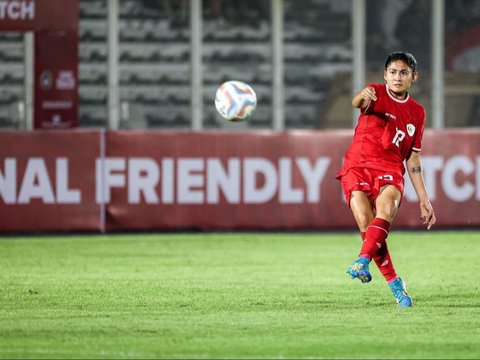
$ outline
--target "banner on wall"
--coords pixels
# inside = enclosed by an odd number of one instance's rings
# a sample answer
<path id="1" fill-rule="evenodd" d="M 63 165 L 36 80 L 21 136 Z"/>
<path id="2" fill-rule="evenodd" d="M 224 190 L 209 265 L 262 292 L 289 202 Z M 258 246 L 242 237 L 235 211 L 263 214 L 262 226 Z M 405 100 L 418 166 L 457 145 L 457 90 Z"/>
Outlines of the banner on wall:
<path id="1" fill-rule="evenodd" d="M 76 30 L 40 30 L 35 33 L 35 59 L 34 72 L 35 76 L 34 95 L 34 128 L 39 129 L 50 129 L 54 128 L 61 129 L 78 127 L 78 34 Z"/>
<path id="2" fill-rule="evenodd" d="M 100 229 L 101 210 L 95 199 L 93 184 L 95 184 L 95 161 L 100 152 L 99 132 L 93 131 L 74 132 L 70 131 L 41 131 L 39 132 L 22 132 L 0 133 L 0 213 L 0 231 L 63 231 L 74 230 L 91 231 Z"/>
<path id="3" fill-rule="evenodd" d="M 60 129 L 78 127 L 78 27 L 79 17 L 79 5 L 78 0 L 0 0 L 0 31 L 34 31 L 34 125 L 34 129 Z"/>
<path id="4" fill-rule="evenodd" d="M 78 29 L 78 13 L 79 9 L 78 0 L 0 0 L 0 31 L 34 31 L 46 29 L 55 30 Z"/>
<path id="5" fill-rule="evenodd" d="M 0 232 L 51 231 L 99 231 L 197 229 L 216 230 L 280 230 L 355 229 L 354 220 L 344 200 L 339 182 L 334 179 L 352 135 L 350 130 L 317 132 L 297 131 L 280 133 L 267 131 L 242 133 L 222 132 L 188 133 L 184 132 L 92 131 L 61 131 L 26 133 L 0 133 Z M 424 177 L 438 220 L 436 227 L 478 227 L 480 223 L 480 130 L 426 131 L 424 139 L 422 156 Z M 406 191 L 395 222 L 396 228 L 422 228 L 418 202 L 412 185 L 407 181 Z"/>

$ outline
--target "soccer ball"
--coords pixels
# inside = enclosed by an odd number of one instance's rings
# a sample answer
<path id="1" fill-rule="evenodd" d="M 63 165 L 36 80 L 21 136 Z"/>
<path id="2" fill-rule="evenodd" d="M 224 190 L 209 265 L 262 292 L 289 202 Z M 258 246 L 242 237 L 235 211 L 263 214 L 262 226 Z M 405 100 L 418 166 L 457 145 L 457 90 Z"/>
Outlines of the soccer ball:
<path id="1" fill-rule="evenodd" d="M 234 122 L 238 122 L 246 119 L 251 116 L 256 107 L 257 103 L 256 95 L 252 87 L 244 82 L 231 80 L 224 83 L 217 89 L 215 100 L 215 106 L 220 115 L 227 120 Z"/>

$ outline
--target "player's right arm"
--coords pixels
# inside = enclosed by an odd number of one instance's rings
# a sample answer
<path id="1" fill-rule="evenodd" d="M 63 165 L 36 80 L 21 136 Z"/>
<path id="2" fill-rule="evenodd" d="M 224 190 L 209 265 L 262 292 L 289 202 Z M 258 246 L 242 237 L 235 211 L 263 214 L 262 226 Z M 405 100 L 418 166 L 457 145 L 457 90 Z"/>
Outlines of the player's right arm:
<path id="1" fill-rule="evenodd" d="M 354 95 L 353 99 L 352 100 L 352 106 L 356 108 L 364 109 L 368 107 L 370 105 L 371 101 L 376 101 L 377 99 L 375 88 L 371 86 L 366 86 L 366 87 Z"/>

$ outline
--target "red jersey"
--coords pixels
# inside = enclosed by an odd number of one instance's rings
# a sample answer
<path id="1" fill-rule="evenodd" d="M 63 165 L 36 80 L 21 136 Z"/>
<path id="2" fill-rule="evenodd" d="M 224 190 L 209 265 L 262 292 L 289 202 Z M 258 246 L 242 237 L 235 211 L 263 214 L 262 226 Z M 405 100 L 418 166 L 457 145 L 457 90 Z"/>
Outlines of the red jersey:
<path id="1" fill-rule="evenodd" d="M 370 102 L 369 106 L 361 111 L 352 142 L 346 154 L 344 165 L 337 177 L 344 175 L 349 168 L 360 167 L 395 173 L 404 174 L 405 169 L 403 161 L 409 157 L 412 151 L 421 151 L 421 143 L 425 126 L 425 109 L 408 95 L 404 100 L 397 99 L 391 95 L 386 84 L 368 84 L 375 89 L 377 100 Z"/>

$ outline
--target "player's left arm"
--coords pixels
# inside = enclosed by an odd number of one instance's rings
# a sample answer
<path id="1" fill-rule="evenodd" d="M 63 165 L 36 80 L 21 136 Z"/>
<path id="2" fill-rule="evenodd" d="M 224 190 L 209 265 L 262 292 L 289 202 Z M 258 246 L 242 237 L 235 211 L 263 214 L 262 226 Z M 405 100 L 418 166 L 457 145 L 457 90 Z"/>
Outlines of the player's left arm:
<path id="1" fill-rule="evenodd" d="M 411 156 L 406 160 L 407 170 L 410 178 L 420 203 L 420 207 L 421 217 L 424 225 L 429 229 L 436 223 L 436 219 L 433 208 L 430 202 L 425 184 L 422 171 L 421 162 L 420 152 L 412 151 Z"/>

